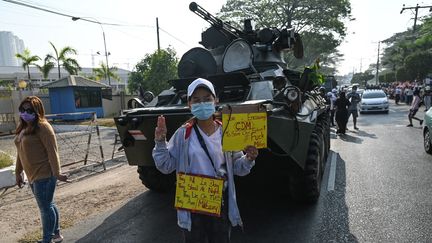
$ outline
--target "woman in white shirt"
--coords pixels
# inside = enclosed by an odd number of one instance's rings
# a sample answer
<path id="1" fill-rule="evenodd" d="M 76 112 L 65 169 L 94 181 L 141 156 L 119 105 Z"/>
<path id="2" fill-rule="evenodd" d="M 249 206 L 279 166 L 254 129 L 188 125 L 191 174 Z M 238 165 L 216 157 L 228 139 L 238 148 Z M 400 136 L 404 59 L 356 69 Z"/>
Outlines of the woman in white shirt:
<path id="1" fill-rule="evenodd" d="M 153 150 L 153 157 L 157 168 L 163 173 L 169 174 L 175 170 L 177 174 L 197 175 L 214 178 L 223 179 L 223 194 L 220 206 L 220 217 L 207 215 L 193 210 L 177 209 L 178 224 L 183 230 L 184 242 L 230 242 L 231 226 L 243 226 L 237 205 L 234 179 L 234 175 L 244 176 L 248 174 L 255 163 L 258 152 L 257 148 L 253 146 L 247 146 L 244 150 L 246 154 L 241 151 L 237 152 L 222 152 L 222 126 L 220 121 L 214 119 L 215 106 L 217 101 L 215 91 L 211 82 L 199 77 L 188 86 L 188 105 L 194 117 L 179 128 L 171 138 L 169 142 L 165 142 L 167 130 L 164 116 L 159 116 L 155 132 L 155 146 Z"/>

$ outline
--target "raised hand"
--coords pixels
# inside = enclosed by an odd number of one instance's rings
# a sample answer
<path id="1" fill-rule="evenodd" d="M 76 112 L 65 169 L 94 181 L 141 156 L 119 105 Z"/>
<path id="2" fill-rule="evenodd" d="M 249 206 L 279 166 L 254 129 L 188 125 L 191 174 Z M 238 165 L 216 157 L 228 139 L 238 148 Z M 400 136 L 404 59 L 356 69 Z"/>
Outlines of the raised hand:
<path id="1" fill-rule="evenodd" d="M 246 158 L 250 161 L 251 161 L 255 160 L 258 155 L 258 149 L 254 146 L 249 145 L 247 146 L 246 146 L 244 150 L 246 154 Z"/>
<path id="2" fill-rule="evenodd" d="M 165 117 L 161 115 L 161 116 L 158 117 L 157 123 L 157 127 L 155 129 L 155 140 L 160 141 L 162 141 L 166 139 L 167 128 L 166 127 Z"/>

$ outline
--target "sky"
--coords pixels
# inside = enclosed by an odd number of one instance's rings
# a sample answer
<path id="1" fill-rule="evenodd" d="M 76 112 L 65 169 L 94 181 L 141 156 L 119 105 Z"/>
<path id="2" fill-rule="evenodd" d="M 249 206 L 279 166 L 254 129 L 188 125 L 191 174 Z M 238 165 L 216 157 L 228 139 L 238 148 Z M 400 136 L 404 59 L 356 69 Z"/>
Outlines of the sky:
<path id="1" fill-rule="evenodd" d="M 0 31 L 10 31 L 24 41 L 26 47 L 34 54 L 43 57 L 47 54 L 53 52 L 49 40 L 58 48 L 70 46 L 78 50 L 77 58 L 81 66 L 86 67 L 98 66 L 100 62 L 105 60 L 103 53 L 104 45 L 102 32 L 105 32 L 107 49 L 109 53 L 109 64 L 125 69 L 132 70 L 136 63 L 157 49 L 156 26 L 156 18 L 159 18 L 160 36 L 160 48 L 174 47 L 179 58 L 184 53 L 191 48 L 200 46 L 201 32 L 210 25 L 188 9 L 190 1 L 182 0 L 160 0 L 156 1 L 142 0 L 76 0 L 72 1 L 56 0 L 16 0 L 70 15 L 95 20 L 100 22 L 122 24 L 127 26 L 113 26 L 103 25 L 87 22 L 81 20 L 73 21 L 69 18 L 14 4 L 0 0 Z M 364 71 L 372 63 L 376 63 L 378 42 L 391 36 L 395 33 L 404 31 L 413 26 L 414 11 L 406 10 L 400 15 L 403 3 L 408 7 L 417 5 L 432 5 L 432 1 L 396 0 L 351 0 L 352 16 L 355 20 L 346 22 L 348 35 L 339 48 L 340 53 L 344 54 L 344 60 L 337 65 L 338 74 L 342 75 L 354 71 Z M 210 1 L 195 1 L 211 13 L 216 14 L 227 0 L 212 0 Z M 428 9 L 419 9 L 419 16 L 429 15 Z M 98 50 L 102 55 L 98 55 Z"/>

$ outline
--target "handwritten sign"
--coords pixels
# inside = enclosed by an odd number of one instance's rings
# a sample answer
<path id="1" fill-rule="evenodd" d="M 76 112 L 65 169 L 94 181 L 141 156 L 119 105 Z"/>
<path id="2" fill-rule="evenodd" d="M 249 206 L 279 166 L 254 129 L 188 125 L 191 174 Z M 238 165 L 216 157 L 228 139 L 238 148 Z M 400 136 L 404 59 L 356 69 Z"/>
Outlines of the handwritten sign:
<path id="1" fill-rule="evenodd" d="M 224 134 L 223 135 L 223 142 L 222 147 L 223 151 L 237 151 L 242 150 L 248 145 L 253 145 L 258 148 L 267 148 L 267 116 L 266 112 L 256 112 L 254 113 L 242 113 L 222 114 L 222 121 Z"/>
<path id="2" fill-rule="evenodd" d="M 223 179 L 188 174 L 178 173 L 177 176 L 175 203 L 175 208 L 179 209 L 188 210 L 193 212 L 216 216 L 220 217 L 221 209 L 223 186 Z"/>

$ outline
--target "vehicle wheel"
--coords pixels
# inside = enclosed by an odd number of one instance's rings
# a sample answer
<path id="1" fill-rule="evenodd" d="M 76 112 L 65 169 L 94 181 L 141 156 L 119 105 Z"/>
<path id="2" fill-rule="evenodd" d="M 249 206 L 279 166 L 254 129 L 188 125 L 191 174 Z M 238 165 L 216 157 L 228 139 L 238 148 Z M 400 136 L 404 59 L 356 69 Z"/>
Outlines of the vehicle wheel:
<path id="1" fill-rule="evenodd" d="M 325 144 L 324 151 L 324 164 L 326 161 L 327 157 L 330 150 L 330 142 L 331 144 L 330 137 L 330 133 L 331 129 L 330 128 L 330 118 L 328 114 L 329 113 L 326 113 L 322 115 L 318 121 L 317 126 L 322 128 L 322 131 L 319 132 L 323 135 L 323 140 Z"/>
<path id="2" fill-rule="evenodd" d="M 306 202 L 310 203 L 314 203 L 318 200 L 320 193 L 321 182 L 322 176 L 322 166 L 321 155 L 322 147 L 321 149 L 322 142 L 318 136 L 317 131 L 313 131 L 311 138 L 309 143 L 308 154 L 306 161 L 305 168 L 303 171 L 300 170 L 293 173 L 290 178 L 290 192 L 293 198 L 298 201 Z"/>
<path id="3" fill-rule="evenodd" d="M 388 114 L 389 114 L 389 110 L 387 110 L 383 113 Z"/>
<path id="4" fill-rule="evenodd" d="M 139 177 L 144 185 L 149 189 L 158 192 L 167 192 L 171 191 L 175 189 L 175 173 L 167 174 L 169 175 L 163 174 L 155 167 L 151 166 L 138 166 L 137 172 L 139 173 Z"/>
<path id="5" fill-rule="evenodd" d="M 319 140 L 322 144 L 320 154 L 322 157 L 322 161 L 324 161 L 327 159 L 328 151 L 329 144 L 327 139 L 325 125 L 323 121 L 321 121 L 316 124 L 316 128 L 317 134 L 318 135 L 320 139 Z"/>
<path id="6" fill-rule="evenodd" d="M 429 130 L 426 130 L 424 133 L 424 147 L 425 151 L 429 154 L 432 154 L 432 149 L 431 138 L 431 134 Z"/>

